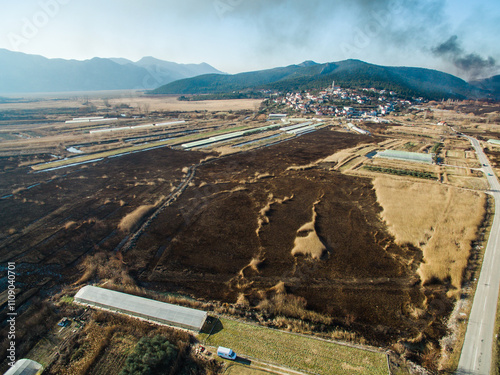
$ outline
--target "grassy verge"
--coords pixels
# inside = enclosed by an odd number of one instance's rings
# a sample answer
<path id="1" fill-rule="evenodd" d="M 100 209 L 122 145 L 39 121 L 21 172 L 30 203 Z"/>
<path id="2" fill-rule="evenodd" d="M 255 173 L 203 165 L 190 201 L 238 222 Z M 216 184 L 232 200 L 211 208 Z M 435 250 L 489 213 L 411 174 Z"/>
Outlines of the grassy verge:
<path id="1" fill-rule="evenodd" d="M 236 364 L 233 364 L 229 365 L 224 373 L 224 375 L 263 375 L 276 374 L 276 373 L 269 371 L 265 370 L 267 371 L 252 368 L 245 366 Z"/>
<path id="2" fill-rule="evenodd" d="M 320 374 L 388 374 L 386 355 L 382 353 L 367 351 L 330 342 L 280 331 L 245 323 L 221 318 L 211 336 L 202 333 L 199 338 L 202 342 L 206 340 L 206 345 L 230 347 L 239 355 L 252 357 L 262 361 L 278 364 L 301 371 L 308 371 Z"/>
<path id="3" fill-rule="evenodd" d="M 500 297 L 498 302 L 497 309 L 497 317 L 496 321 L 495 334 L 496 340 L 495 340 L 493 356 L 492 371 L 492 375 L 500 375 Z"/>

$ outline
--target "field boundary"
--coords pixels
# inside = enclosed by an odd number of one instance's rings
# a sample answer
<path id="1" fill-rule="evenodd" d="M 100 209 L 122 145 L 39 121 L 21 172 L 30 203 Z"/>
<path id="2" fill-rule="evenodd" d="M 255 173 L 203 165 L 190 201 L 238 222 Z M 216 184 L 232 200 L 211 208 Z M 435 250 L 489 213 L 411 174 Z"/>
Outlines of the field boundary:
<path id="1" fill-rule="evenodd" d="M 387 351 L 384 349 L 375 347 L 365 346 L 358 344 L 352 344 L 345 342 L 338 341 L 326 339 L 319 337 L 293 332 L 286 331 L 279 329 L 271 327 L 264 326 L 257 323 L 251 322 L 246 321 L 232 317 L 227 316 L 223 316 L 224 319 L 231 320 L 240 323 L 254 326 L 260 328 L 268 329 L 274 331 L 282 333 L 315 340 L 337 345 L 349 347 L 355 349 L 361 350 L 374 353 L 387 354 Z M 219 317 L 216 318 L 219 319 Z"/>
<path id="2" fill-rule="evenodd" d="M 216 316 L 223 328 L 212 334 L 203 333 L 197 336 L 200 341 L 210 347 L 224 346 L 233 349 L 237 354 L 241 354 L 241 359 L 260 362 L 300 372 L 306 374 L 318 375 L 334 373 L 339 374 L 355 374 L 359 373 L 388 374 L 388 356 L 387 351 L 380 349 L 360 346 L 277 329 L 238 319 L 222 316 Z"/>

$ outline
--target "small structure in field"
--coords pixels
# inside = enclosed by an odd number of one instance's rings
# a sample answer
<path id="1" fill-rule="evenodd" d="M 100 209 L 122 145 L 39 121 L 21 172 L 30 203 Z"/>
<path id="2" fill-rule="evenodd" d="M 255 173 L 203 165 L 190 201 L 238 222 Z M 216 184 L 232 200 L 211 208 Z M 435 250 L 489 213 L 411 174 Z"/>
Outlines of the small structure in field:
<path id="1" fill-rule="evenodd" d="M 379 152 L 374 156 L 377 157 L 412 162 L 417 162 L 421 163 L 432 164 L 434 161 L 435 154 L 431 153 L 427 154 L 411 152 L 392 150 L 384 150 L 386 151 Z"/>
<path id="2" fill-rule="evenodd" d="M 283 119 L 287 117 L 287 114 L 269 114 L 269 120 L 278 120 Z"/>
<path id="3" fill-rule="evenodd" d="M 79 290 L 74 299 L 76 303 L 82 304 L 120 313 L 158 323 L 199 332 L 203 329 L 208 313 L 203 311 L 179 306 L 146 298 L 136 296 L 124 293 L 93 286 L 85 286 Z"/>
<path id="4" fill-rule="evenodd" d="M 39 363 L 35 361 L 28 359 L 19 359 L 6 373 L 5 371 L 4 375 L 37 375 L 41 374 L 43 370 L 43 366 Z"/>

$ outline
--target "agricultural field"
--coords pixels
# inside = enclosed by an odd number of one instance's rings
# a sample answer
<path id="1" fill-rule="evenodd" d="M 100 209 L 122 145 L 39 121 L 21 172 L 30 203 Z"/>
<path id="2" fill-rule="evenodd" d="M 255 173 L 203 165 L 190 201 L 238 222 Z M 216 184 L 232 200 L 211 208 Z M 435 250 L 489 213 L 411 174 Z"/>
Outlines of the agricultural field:
<path id="1" fill-rule="evenodd" d="M 98 92 L 92 93 L 48 94 L 43 97 L 35 97 L 28 101 L 18 102 L 0 103 L 0 111 L 18 110 L 35 110 L 39 111 L 48 109 L 63 110 L 73 109 L 82 111 L 82 107 L 88 106 L 92 106 L 101 111 L 111 108 L 117 108 L 126 109 L 131 108 L 137 111 L 183 112 L 206 111 L 213 112 L 226 111 L 253 110 L 258 109 L 262 100 L 260 99 L 241 99 L 219 100 L 202 101 L 198 102 L 182 101 L 177 100 L 177 96 L 160 96 L 146 97 L 128 90 L 126 91 L 112 91 L 104 94 Z"/>
<path id="2" fill-rule="evenodd" d="M 495 169 L 497 176 L 500 176 L 500 147 L 491 146 L 487 146 L 489 147 L 485 148 L 485 152 L 490 161 L 491 165 Z"/>
<path id="3" fill-rule="evenodd" d="M 331 342 L 310 338 L 303 336 L 270 329 L 226 319 L 220 319 L 215 333 L 207 337 L 203 334 L 199 339 L 207 345 L 231 347 L 239 356 L 250 359 L 254 358 L 262 361 L 285 366 L 300 371 L 322 374 L 357 374 L 364 373 L 384 375 L 388 372 L 386 354 L 382 352 L 364 350 Z"/>
<path id="4" fill-rule="evenodd" d="M 271 358 L 251 341 L 252 334 L 270 335 L 270 347 L 289 338 L 304 340 L 291 349 L 319 341 L 278 331 L 282 330 L 390 350 L 402 367 L 408 360 L 436 371 L 443 337 L 449 332 L 448 319 L 474 273 L 477 236 L 485 231 L 485 215 L 491 209 L 484 193 L 488 186 L 471 146 L 449 127 L 435 125 L 440 115 L 453 126 L 480 132 L 487 124 L 466 122 L 481 116 L 436 109 L 389 117 L 387 123 L 362 123 L 372 136 L 352 133 L 336 120 L 322 119 L 315 131 L 297 136 L 283 132 L 253 107 L 259 103 L 216 103 L 207 111 L 174 105 L 213 105 L 206 102 L 175 102 L 175 98 L 136 98 L 112 96 L 105 98 L 43 100 L 6 109 L 0 119 L 0 211 L 9 214 L 0 216 L 0 264 L 17 263 L 17 302 L 26 321 L 48 323 L 32 333 L 19 333 L 29 338 L 19 352 L 38 359 L 49 355 L 52 343 L 66 353 L 63 359 L 53 360 L 52 374 L 70 367 L 74 373 L 115 374 L 136 346 L 141 334 L 154 335 L 154 327 L 131 332 L 114 314 L 90 313 L 89 323 L 68 337 L 59 337 L 52 329 L 59 318 L 59 301 L 52 297 L 63 290 L 68 305 L 77 288 L 90 283 L 112 285 L 159 296 L 180 295 L 183 304 L 260 324 L 266 329 L 223 318 L 224 329 L 207 338 L 207 345 L 225 343 L 248 355 L 296 368 L 325 373 L 332 361 L 293 363 L 292 356 Z M 366 372 L 362 351 L 351 352 L 343 346 L 329 357 L 339 358 L 338 373 Z M 386 150 L 436 154 L 438 164 L 378 158 L 376 153 Z M 117 122 L 65 123 L 67 119 L 92 115 L 119 116 Z M 222 135 L 216 143 L 187 150 L 183 144 Z M 250 339 L 231 342 L 231 332 L 245 331 Z M 487 152 L 493 165 L 498 165 L 498 150 L 491 146 Z M 374 363 L 377 373 L 387 372 L 387 364 Z M 225 138 L 226 134 L 251 130 L 246 135 Z M 90 131 L 125 127 L 97 134 Z M 45 303 L 39 314 L 34 311 L 39 302 Z M 328 353 L 339 346 L 328 343 Z M 193 337 L 182 340 L 194 346 Z M 167 126 L 144 126 L 169 122 Z M 2 302 L 1 318 L 7 313 Z M 252 132 L 273 124 L 271 129 Z"/>

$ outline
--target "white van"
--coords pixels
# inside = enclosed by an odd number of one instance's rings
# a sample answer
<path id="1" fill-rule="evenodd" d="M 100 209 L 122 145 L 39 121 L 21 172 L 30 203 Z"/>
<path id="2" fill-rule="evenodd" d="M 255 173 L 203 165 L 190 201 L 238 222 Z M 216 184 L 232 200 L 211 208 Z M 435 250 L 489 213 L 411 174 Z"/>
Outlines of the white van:
<path id="1" fill-rule="evenodd" d="M 222 347 L 219 346 L 217 350 L 217 355 L 223 358 L 231 360 L 235 360 L 237 356 L 235 352 L 232 350 L 228 348 Z"/>

